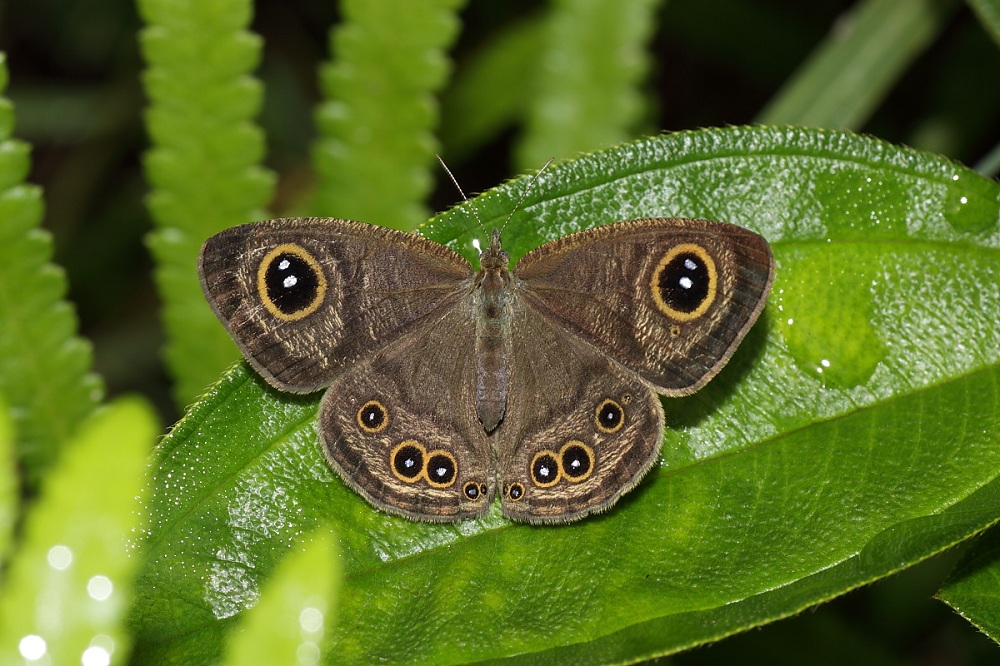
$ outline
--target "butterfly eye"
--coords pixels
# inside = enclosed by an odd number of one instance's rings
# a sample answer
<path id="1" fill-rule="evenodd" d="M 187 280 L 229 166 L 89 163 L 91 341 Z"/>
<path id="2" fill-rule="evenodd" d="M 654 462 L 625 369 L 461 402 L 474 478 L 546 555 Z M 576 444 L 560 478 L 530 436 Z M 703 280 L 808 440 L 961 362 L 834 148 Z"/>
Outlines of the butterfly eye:
<path id="1" fill-rule="evenodd" d="M 444 488 L 453 484 L 457 476 L 457 463 L 453 455 L 442 450 L 437 450 L 430 453 L 427 460 L 426 470 L 426 474 L 428 482 L 432 487 L 439 488 Z"/>
<path id="2" fill-rule="evenodd" d="M 621 429 L 624 424 L 624 412 L 622 407 L 616 402 L 610 399 L 606 399 L 595 409 L 595 425 L 599 431 L 610 434 L 614 433 Z"/>
<path id="3" fill-rule="evenodd" d="M 396 446 L 391 453 L 390 458 L 393 474 L 402 481 L 409 483 L 414 482 L 420 478 L 424 469 L 424 462 L 427 456 L 423 446 L 414 440 L 407 440 Z"/>
<path id="4" fill-rule="evenodd" d="M 563 446 L 560 452 L 561 471 L 570 482 L 580 482 L 589 477 L 594 466 L 594 458 L 593 449 L 579 441 L 570 441 Z"/>
<path id="5" fill-rule="evenodd" d="M 370 400 L 363 405 L 356 415 L 356 420 L 358 425 L 364 432 L 372 434 L 377 433 L 385 429 L 388 423 L 388 414 L 386 409 L 382 403 L 376 400 Z"/>
<path id="6" fill-rule="evenodd" d="M 678 321 L 688 321 L 702 316 L 715 300 L 718 286 L 718 275 L 714 261 L 705 248 L 693 243 L 682 243 L 668 250 L 659 261 L 653 272 L 650 284 L 653 299 L 658 309 L 667 316 Z"/>
<path id="7" fill-rule="evenodd" d="M 538 486 L 543 488 L 554 486 L 560 479 L 559 464 L 553 452 L 544 450 L 537 453 L 533 459 L 530 468 L 531 477 L 533 482 Z"/>
<path id="8" fill-rule="evenodd" d="M 257 290 L 267 310 L 277 318 L 286 321 L 293 321 L 301 319 L 316 311 L 325 297 L 327 285 L 326 278 L 320 265 L 313 255 L 299 245 L 291 243 L 284 243 L 274 248 L 265 255 L 258 268 L 257 281 Z"/>

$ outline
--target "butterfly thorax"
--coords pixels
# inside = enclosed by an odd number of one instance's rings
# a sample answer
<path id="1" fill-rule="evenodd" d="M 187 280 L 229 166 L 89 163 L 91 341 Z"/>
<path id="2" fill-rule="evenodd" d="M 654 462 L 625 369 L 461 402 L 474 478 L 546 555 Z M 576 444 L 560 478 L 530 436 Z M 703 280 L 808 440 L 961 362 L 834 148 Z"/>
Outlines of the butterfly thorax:
<path id="1" fill-rule="evenodd" d="M 497 428 L 505 413 L 510 373 L 509 361 L 511 341 L 508 285 L 510 281 L 508 253 L 500 249 L 500 230 L 494 230 L 488 247 L 480 256 L 481 268 L 476 278 L 474 298 L 476 314 L 476 409 L 479 419 L 487 432 L 491 433 Z"/>

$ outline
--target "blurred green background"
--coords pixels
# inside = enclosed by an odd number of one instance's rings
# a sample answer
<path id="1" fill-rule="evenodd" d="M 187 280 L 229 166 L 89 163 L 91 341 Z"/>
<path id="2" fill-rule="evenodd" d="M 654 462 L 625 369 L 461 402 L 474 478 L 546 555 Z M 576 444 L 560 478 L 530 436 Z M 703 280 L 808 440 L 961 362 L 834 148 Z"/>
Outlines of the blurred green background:
<path id="1" fill-rule="evenodd" d="M 142 24 L 131 0 L 7 0 L 0 4 L 0 49 L 8 53 L 9 95 L 17 110 L 17 136 L 33 145 L 31 181 L 44 187 L 46 228 L 54 234 L 57 263 L 65 267 L 83 335 L 94 343 L 95 370 L 105 378 L 109 396 L 135 391 L 153 399 L 165 424 L 179 417 L 160 355 L 164 340 L 144 237 L 152 227 L 144 203 L 147 185 L 139 161 L 148 144 L 143 123 L 142 63 L 136 36 Z M 669 0 L 659 10 L 644 90 L 646 104 L 636 135 L 702 127 L 781 120 L 796 109 L 774 107 L 774 99 L 790 100 L 786 87 L 844 25 L 856 3 L 845 0 Z M 815 663 L 932 664 L 988 664 L 1000 661 L 996 646 L 931 596 L 958 554 L 950 552 L 891 579 L 850 594 L 815 611 L 675 658 L 678 663 L 750 663 L 798 663 L 804 653 Z M 840 118 L 833 108 L 828 126 L 842 127 L 945 155 L 995 177 L 1000 136 L 1000 49 L 969 6 L 955 0 L 896 0 L 920 6 L 938 18 L 907 60 L 866 107 Z M 260 122 L 268 141 L 266 163 L 280 177 L 272 212 L 292 212 L 311 190 L 310 145 L 314 137 L 313 111 L 321 98 L 317 70 L 328 55 L 329 30 L 338 20 L 337 2 L 258 1 L 252 29 L 263 37 L 264 59 L 258 73 L 266 92 Z M 521 119 L 498 102 L 494 119 L 470 116 L 457 89 L 448 89 L 441 101 L 440 151 L 467 193 L 482 191 L 532 165 L 519 164 L 517 148 L 522 131 Z M 546 2 L 471 2 L 463 12 L 463 25 L 453 54 L 456 81 L 477 64 L 490 42 L 531 30 Z M 428 207 L 441 211 L 459 198 L 441 173 Z M 850 84 L 831 80 L 830 84 L 850 93 Z M 813 118 L 800 106 L 802 123 Z"/>

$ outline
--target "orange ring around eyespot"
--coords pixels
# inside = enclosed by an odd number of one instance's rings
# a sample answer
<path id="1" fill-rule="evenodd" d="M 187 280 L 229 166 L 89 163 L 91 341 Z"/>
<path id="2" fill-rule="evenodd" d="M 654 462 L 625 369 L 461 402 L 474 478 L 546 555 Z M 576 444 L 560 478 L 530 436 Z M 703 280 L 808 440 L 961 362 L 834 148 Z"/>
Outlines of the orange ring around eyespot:
<path id="1" fill-rule="evenodd" d="M 534 484 L 538 487 L 543 488 L 548 488 L 557 484 L 561 477 L 561 467 L 558 454 L 553 451 L 545 449 L 536 453 L 533 457 L 529 467 L 529 475 Z M 537 460 L 544 455 L 550 456 L 554 464 L 554 476 L 549 482 L 541 482 L 535 478 L 534 467 Z"/>
<path id="2" fill-rule="evenodd" d="M 426 449 L 423 444 L 415 440 L 404 440 L 392 449 L 389 455 L 389 466 L 394 476 L 405 483 L 411 484 L 416 482 L 425 477 L 426 467 L 428 457 Z M 396 455 L 405 447 L 411 447 L 417 449 L 421 455 L 421 466 L 414 476 L 405 476 L 397 470 L 395 462 Z"/>
<path id="3" fill-rule="evenodd" d="M 592 474 L 594 470 L 596 461 L 593 449 L 589 446 L 581 441 L 577 440 L 570 440 L 561 447 L 557 460 L 559 465 L 561 477 L 572 483 L 579 483 L 589 478 Z M 581 476 L 574 476 L 566 473 L 563 459 L 566 452 L 571 447 L 579 447 L 585 451 L 589 465 L 587 472 Z"/>
<path id="4" fill-rule="evenodd" d="M 701 317 L 708 309 L 715 300 L 718 289 L 718 275 L 715 262 L 705 248 L 694 243 L 683 243 L 673 247 L 663 255 L 653 272 L 650 282 L 650 290 L 654 301 L 658 309 L 667 316 L 677 321 L 690 321 Z M 660 292 L 659 281 L 661 273 L 672 260 L 682 253 L 689 253 L 694 254 L 704 263 L 708 273 L 709 284 L 706 296 L 692 312 L 683 312 L 672 307 L 665 302 Z"/>
<path id="5" fill-rule="evenodd" d="M 327 281 L 321 266 L 312 254 L 299 245 L 292 243 L 284 243 L 275 247 L 266 254 L 259 264 L 257 274 L 257 292 L 266 309 L 275 317 L 284 321 L 294 321 L 299 320 L 311 314 L 317 310 L 324 300 L 327 288 Z M 302 259 L 313 272 L 317 282 L 316 292 L 308 305 L 292 313 L 286 313 L 279 308 L 269 296 L 267 287 L 266 274 L 274 260 L 282 254 L 292 254 Z"/>
<path id="6" fill-rule="evenodd" d="M 389 420 L 389 414 L 384 404 L 377 400 L 370 400 L 365 403 L 359 409 L 356 414 L 356 422 L 360 429 L 366 433 L 373 434 L 380 432 L 388 426 Z M 378 407 L 382 414 L 382 422 L 374 427 L 370 427 L 362 421 L 361 414 L 370 406 Z"/>
<path id="7" fill-rule="evenodd" d="M 623 428 L 625 423 L 625 410 L 619 403 L 611 399 L 605 399 L 594 409 L 594 423 L 598 430 L 606 434 L 612 434 L 617 432 Z M 600 411 L 608 404 L 616 406 L 620 414 L 620 418 L 618 422 L 615 426 L 609 428 L 604 426 L 600 419 Z"/>
<path id="8" fill-rule="evenodd" d="M 440 489 L 452 486 L 456 481 L 459 475 L 459 467 L 456 458 L 450 452 L 440 449 L 427 452 L 424 462 L 423 469 L 423 477 L 431 487 Z M 436 456 L 442 456 L 450 460 L 454 470 L 453 475 L 449 481 L 445 483 L 441 483 L 433 481 L 429 472 L 430 459 Z"/>

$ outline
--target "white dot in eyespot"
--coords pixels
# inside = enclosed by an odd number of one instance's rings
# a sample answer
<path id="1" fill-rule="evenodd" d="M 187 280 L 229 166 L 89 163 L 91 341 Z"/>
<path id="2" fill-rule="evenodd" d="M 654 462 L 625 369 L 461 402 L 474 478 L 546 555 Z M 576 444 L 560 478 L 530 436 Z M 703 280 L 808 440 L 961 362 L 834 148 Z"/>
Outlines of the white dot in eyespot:
<path id="1" fill-rule="evenodd" d="M 278 267 L 280 271 L 281 270 L 287 270 L 290 266 L 290 261 L 287 259 L 282 259 L 279 263 Z"/>
<path id="2" fill-rule="evenodd" d="M 688 289 L 692 288 L 693 284 L 691 278 L 685 276 L 679 279 L 679 283 L 680 287 L 684 289 Z"/>
<path id="3" fill-rule="evenodd" d="M 684 263 L 685 268 L 689 270 L 697 270 L 697 264 L 690 258 L 685 258 Z"/>
<path id="4" fill-rule="evenodd" d="M 283 281 L 283 287 L 288 288 L 294 287 L 297 283 L 297 276 L 291 275 L 286 277 Z"/>
<path id="5" fill-rule="evenodd" d="M 539 475 L 545 478 L 549 477 L 550 476 L 550 472 L 548 466 L 543 466 L 539 468 Z"/>
<path id="6" fill-rule="evenodd" d="M 444 467 L 440 467 L 436 469 L 436 473 L 438 477 L 444 477 L 447 473 L 447 469 Z"/>

